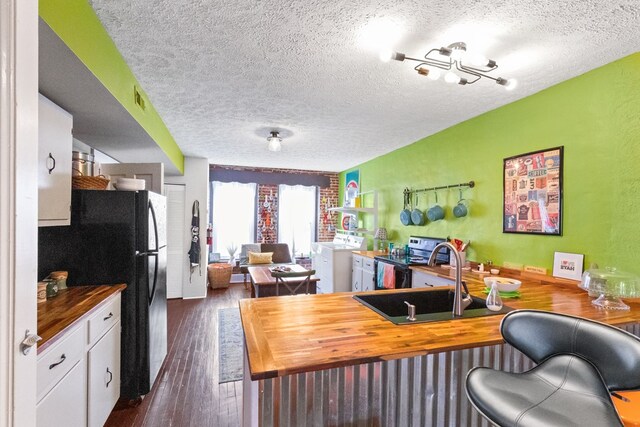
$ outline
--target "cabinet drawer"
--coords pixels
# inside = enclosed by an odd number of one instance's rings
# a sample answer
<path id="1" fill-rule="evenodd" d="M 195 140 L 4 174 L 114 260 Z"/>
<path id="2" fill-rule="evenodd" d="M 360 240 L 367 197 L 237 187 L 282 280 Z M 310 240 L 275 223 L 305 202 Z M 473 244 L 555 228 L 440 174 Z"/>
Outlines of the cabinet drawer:
<path id="1" fill-rule="evenodd" d="M 363 264 L 363 259 L 361 256 L 353 255 L 353 268 L 361 268 Z"/>
<path id="2" fill-rule="evenodd" d="M 363 262 L 363 269 L 367 271 L 372 272 L 374 271 L 374 259 L 369 258 L 365 258 Z"/>
<path id="3" fill-rule="evenodd" d="M 45 351 L 38 356 L 37 367 L 37 401 L 40 401 L 54 385 L 58 383 L 63 376 L 82 358 L 85 351 L 85 338 L 86 330 L 84 321 L 79 327 L 65 334 L 61 341 Z"/>
<path id="4" fill-rule="evenodd" d="M 119 293 L 116 297 L 109 301 L 94 314 L 88 321 L 89 329 L 89 344 L 95 343 L 103 334 L 120 320 L 121 310 L 121 297 Z"/>
<path id="5" fill-rule="evenodd" d="M 86 400 L 86 367 L 84 359 L 80 359 L 70 371 L 37 405 L 36 410 L 36 423 L 37 427 L 79 426 L 85 426 L 87 417 L 86 414 L 87 409 Z"/>
<path id="6" fill-rule="evenodd" d="M 117 322 L 97 343 L 88 353 L 88 427 L 103 426 L 116 403 L 120 395 L 120 322 Z"/>
<path id="7" fill-rule="evenodd" d="M 442 278 L 428 273 L 419 272 L 414 270 L 412 273 L 412 288 L 421 288 L 441 286 L 454 286 L 455 282 L 453 278 L 449 280 L 449 279 Z"/>

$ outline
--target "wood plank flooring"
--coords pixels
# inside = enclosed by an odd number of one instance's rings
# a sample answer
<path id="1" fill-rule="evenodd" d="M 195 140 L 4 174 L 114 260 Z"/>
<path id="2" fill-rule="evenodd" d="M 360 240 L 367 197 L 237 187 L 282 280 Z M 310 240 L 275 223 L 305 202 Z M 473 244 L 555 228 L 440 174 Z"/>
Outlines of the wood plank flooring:
<path id="1" fill-rule="evenodd" d="M 142 426 L 148 427 L 161 426 L 198 427 L 203 426 L 235 427 L 241 425 L 242 387 L 241 381 L 218 384 L 218 364 L 217 309 L 238 306 L 238 299 L 250 297 L 250 291 L 244 289 L 243 284 L 233 284 L 227 289 L 208 289 L 208 295 L 206 299 L 188 300 L 177 299 L 168 301 L 168 355 L 151 392 L 135 407 L 117 407 L 111 414 L 105 426 L 109 427 Z"/>

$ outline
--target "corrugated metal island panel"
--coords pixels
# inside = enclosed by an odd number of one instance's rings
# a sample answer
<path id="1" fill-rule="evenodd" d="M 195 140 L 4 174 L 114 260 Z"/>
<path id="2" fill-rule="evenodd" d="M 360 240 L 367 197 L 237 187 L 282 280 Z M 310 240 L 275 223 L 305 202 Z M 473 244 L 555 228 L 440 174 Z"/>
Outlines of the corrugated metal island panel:
<path id="1" fill-rule="evenodd" d="M 507 344 L 502 344 L 434 354 L 412 358 L 365 364 L 273 378 L 259 381 L 259 421 L 261 426 L 386 426 L 413 427 L 490 426 L 473 407 L 467 399 L 464 388 L 464 380 L 471 367 L 483 366 L 510 372 L 521 372 L 534 368 L 534 363 L 520 352 Z M 631 325 L 624 329 L 640 337 L 640 325 Z"/>

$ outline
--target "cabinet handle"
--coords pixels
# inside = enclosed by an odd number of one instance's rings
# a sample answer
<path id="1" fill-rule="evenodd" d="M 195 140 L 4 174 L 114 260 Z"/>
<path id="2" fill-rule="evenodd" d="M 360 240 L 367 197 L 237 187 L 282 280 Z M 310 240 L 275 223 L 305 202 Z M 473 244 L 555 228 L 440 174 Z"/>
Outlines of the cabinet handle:
<path id="1" fill-rule="evenodd" d="M 428 287 L 434 287 L 434 285 L 433 284 L 425 283 L 424 285 Z"/>
<path id="2" fill-rule="evenodd" d="M 113 317 L 113 313 L 111 311 L 108 316 L 103 318 L 103 321 L 105 321 Z"/>
<path id="3" fill-rule="evenodd" d="M 55 168 L 56 166 L 56 161 L 54 157 L 53 157 L 51 153 L 49 153 L 48 157 L 47 162 L 47 166 L 48 172 L 50 175 Z M 48 167 L 49 162 L 48 158 L 52 160 L 52 166 L 50 167 Z"/>
<path id="4" fill-rule="evenodd" d="M 109 385 L 112 381 L 113 379 L 113 374 L 109 369 L 107 366 L 106 371 L 110 376 L 109 380 L 107 381 L 106 385 L 107 389 Z"/>
<path id="5" fill-rule="evenodd" d="M 64 354 L 62 354 L 60 359 L 61 360 L 57 362 L 50 365 L 49 364 L 49 368 L 50 370 L 54 368 L 62 363 L 66 360 L 66 355 Z"/>

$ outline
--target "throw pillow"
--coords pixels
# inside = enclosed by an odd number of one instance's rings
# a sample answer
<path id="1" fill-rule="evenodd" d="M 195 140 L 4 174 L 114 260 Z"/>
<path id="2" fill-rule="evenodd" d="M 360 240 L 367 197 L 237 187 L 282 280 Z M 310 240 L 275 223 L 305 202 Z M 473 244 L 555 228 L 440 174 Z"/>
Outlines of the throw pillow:
<path id="1" fill-rule="evenodd" d="M 255 252 L 248 252 L 249 259 L 248 264 L 271 264 L 272 260 L 273 252 L 261 252 L 263 253 Z"/>

